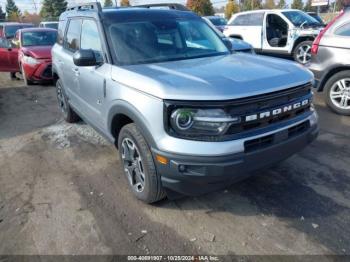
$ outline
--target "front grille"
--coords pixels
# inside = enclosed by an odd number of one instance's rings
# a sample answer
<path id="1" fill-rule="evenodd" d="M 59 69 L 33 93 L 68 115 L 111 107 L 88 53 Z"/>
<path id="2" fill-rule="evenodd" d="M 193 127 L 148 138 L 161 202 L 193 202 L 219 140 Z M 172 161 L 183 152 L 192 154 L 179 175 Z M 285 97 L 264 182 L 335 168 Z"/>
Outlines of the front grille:
<path id="1" fill-rule="evenodd" d="M 309 121 L 304 121 L 306 122 L 301 123 L 286 130 L 281 131 L 274 134 L 246 141 L 245 140 L 244 146 L 246 154 L 247 153 L 252 152 L 266 148 L 274 144 L 275 144 L 279 143 L 303 133 L 309 129 L 310 125 Z"/>
<path id="2" fill-rule="evenodd" d="M 228 115 L 239 119 L 238 123 L 233 124 L 227 129 L 226 133 L 220 136 L 181 136 L 182 138 L 194 140 L 214 141 L 225 141 L 244 138 L 246 137 L 259 135 L 260 133 L 269 132 L 305 118 L 309 112 L 311 115 L 311 102 L 312 100 L 311 83 L 306 84 L 287 89 L 270 93 L 239 99 L 223 101 L 175 101 L 167 100 L 165 103 L 165 117 L 164 121 L 166 130 L 171 136 L 178 136 L 174 130 L 172 130 L 169 121 L 170 115 L 175 109 L 180 107 L 207 108 L 222 108 Z M 283 110 L 281 113 L 273 114 L 274 110 Z M 255 119 L 247 119 L 252 116 L 259 116 Z M 294 108 L 294 104 L 300 104 L 300 106 Z M 285 110 L 285 108 L 290 108 L 292 105 L 292 109 Z M 307 104 L 301 104 L 306 100 Z M 266 115 L 267 111 L 272 114 Z"/>
<path id="3" fill-rule="evenodd" d="M 51 78 L 52 76 L 52 65 L 48 65 L 42 73 L 42 77 L 47 78 Z"/>

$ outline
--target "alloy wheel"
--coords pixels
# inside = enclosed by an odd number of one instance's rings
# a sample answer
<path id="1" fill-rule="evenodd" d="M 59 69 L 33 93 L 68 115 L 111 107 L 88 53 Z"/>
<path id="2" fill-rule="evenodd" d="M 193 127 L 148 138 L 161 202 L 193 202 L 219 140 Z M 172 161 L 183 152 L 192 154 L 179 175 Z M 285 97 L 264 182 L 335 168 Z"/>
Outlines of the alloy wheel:
<path id="1" fill-rule="evenodd" d="M 308 63 L 311 59 L 311 46 L 306 44 L 305 45 L 301 45 L 297 50 L 297 54 L 296 57 L 299 63 L 304 64 Z"/>
<path id="2" fill-rule="evenodd" d="M 135 143 L 129 138 L 124 138 L 122 142 L 121 154 L 123 163 L 124 170 L 129 182 L 133 189 L 137 192 L 142 192 L 145 187 L 145 178 L 144 167 L 140 153 Z"/>
<path id="3" fill-rule="evenodd" d="M 350 109 L 350 78 L 346 78 L 338 81 L 333 84 L 329 92 L 330 98 L 332 102 L 336 107 L 347 110 Z"/>

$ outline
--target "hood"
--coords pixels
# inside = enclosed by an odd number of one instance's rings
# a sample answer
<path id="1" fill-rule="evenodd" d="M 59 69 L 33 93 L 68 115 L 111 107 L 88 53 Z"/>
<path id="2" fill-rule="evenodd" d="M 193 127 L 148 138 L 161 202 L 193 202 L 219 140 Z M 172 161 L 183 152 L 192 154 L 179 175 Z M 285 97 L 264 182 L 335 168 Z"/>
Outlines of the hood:
<path id="1" fill-rule="evenodd" d="M 34 58 L 39 59 L 51 59 L 51 52 L 52 46 L 32 46 L 28 47 L 22 47 L 22 49 L 23 53 L 28 55 Z"/>
<path id="2" fill-rule="evenodd" d="M 162 99 L 187 100 L 227 100 L 251 96 L 280 90 L 304 84 L 313 80 L 313 76 L 311 72 L 294 62 L 262 56 L 236 53 L 236 54 L 206 58 L 194 59 L 171 62 L 125 66 L 121 67 L 113 66 L 112 71 L 112 79 L 119 83 L 136 89 Z"/>

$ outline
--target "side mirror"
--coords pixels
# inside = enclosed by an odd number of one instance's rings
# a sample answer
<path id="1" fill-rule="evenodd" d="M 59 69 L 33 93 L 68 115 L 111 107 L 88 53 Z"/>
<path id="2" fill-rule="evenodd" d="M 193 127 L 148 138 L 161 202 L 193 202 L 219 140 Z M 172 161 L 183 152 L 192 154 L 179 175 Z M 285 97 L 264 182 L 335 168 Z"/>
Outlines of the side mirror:
<path id="1" fill-rule="evenodd" d="M 233 47 L 231 42 L 228 38 L 224 37 L 226 38 L 222 38 L 223 41 L 226 46 L 229 50 L 230 51 L 232 52 L 233 51 Z"/>
<path id="2" fill-rule="evenodd" d="M 76 66 L 95 66 L 99 64 L 97 61 L 95 54 L 93 51 L 94 50 L 88 49 L 90 50 L 79 50 L 74 53 L 73 57 L 73 61 Z"/>

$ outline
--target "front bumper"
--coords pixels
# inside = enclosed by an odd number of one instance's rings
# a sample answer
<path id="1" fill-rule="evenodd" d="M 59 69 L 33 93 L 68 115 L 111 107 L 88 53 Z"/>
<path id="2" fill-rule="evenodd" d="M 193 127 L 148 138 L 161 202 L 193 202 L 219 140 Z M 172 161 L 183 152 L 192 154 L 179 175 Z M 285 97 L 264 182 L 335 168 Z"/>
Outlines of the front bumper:
<path id="1" fill-rule="evenodd" d="M 283 160 L 300 151 L 317 137 L 318 133 L 318 126 L 315 124 L 310 126 L 309 121 L 304 121 L 308 124 L 306 128 L 300 132 L 292 136 L 287 132 L 291 132 L 291 128 L 280 131 L 273 134 L 271 142 L 268 146 L 262 147 L 251 151 L 222 156 L 195 156 L 181 155 L 163 152 L 153 149 L 154 158 L 158 154 L 170 159 L 167 165 L 157 163 L 157 170 L 161 175 L 162 185 L 167 189 L 186 195 L 198 195 L 223 188 L 248 176 L 254 171 L 271 166 Z"/>
<path id="2" fill-rule="evenodd" d="M 23 64 L 26 75 L 29 81 L 40 82 L 50 81 L 53 79 L 52 72 L 52 64 L 51 59 L 49 60 L 42 60 L 40 64 L 33 66 L 25 64 Z"/>

